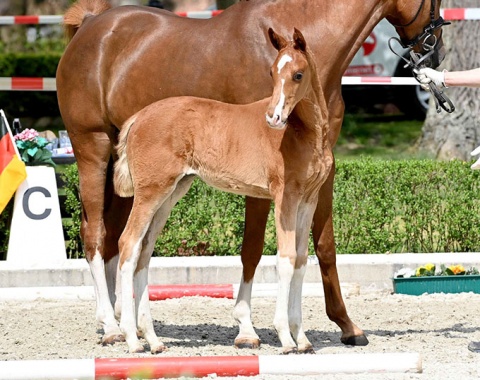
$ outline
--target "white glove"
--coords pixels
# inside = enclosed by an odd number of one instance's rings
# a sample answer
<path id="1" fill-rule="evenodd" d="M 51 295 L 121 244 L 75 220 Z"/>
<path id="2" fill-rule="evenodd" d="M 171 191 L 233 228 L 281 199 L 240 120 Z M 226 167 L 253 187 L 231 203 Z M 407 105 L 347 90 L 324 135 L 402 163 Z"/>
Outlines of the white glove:
<path id="1" fill-rule="evenodd" d="M 480 157 L 475 163 L 471 165 L 471 169 L 475 170 L 479 170 L 480 168 Z M 480 146 L 479 146 L 471 152 L 472 157 L 473 156 L 477 156 L 476 155 L 480 154 Z"/>
<path id="2" fill-rule="evenodd" d="M 428 90 L 428 83 L 432 82 L 440 87 L 446 87 L 445 82 L 445 71 L 438 71 L 428 68 L 422 68 L 418 70 L 416 78 L 424 89 Z"/>

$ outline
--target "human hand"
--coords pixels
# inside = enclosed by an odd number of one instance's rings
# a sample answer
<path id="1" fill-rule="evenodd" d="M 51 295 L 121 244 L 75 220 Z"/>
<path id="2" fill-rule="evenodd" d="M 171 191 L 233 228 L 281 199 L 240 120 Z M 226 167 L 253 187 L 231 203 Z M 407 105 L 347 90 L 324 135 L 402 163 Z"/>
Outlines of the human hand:
<path id="1" fill-rule="evenodd" d="M 423 89 L 430 90 L 428 85 L 431 81 L 438 86 L 442 87 L 446 87 L 445 84 L 445 75 L 444 71 L 438 71 L 428 68 L 423 68 L 416 70 L 415 75 L 416 73 L 416 78 L 420 83 Z"/>

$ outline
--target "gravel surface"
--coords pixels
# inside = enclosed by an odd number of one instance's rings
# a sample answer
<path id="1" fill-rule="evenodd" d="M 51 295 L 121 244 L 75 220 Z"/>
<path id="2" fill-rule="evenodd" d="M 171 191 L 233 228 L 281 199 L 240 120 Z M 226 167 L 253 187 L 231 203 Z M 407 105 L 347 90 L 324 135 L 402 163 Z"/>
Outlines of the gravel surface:
<path id="1" fill-rule="evenodd" d="M 339 328 L 326 317 L 323 297 L 305 297 L 303 302 L 304 324 L 307 335 L 315 347 L 317 355 L 327 354 L 344 354 L 417 352 L 422 355 L 423 373 L 343 374 L 321 375 L 322 379 L 362 380 L 409 379 L 460 379 L 467 380 L 480 379 L 480 353 L 472 353 L 466 348 L 471 340 L 480 341 L 480 295 L 471 293 L 412 296 L 371 293 L 345 297 L 348 312 L 353 321 L 366 332 L 371 344 L 365 347 L 348 347 L 341 344 Z M 99 344 L 100 334 L 95 321 L 95 301 L 77 300 L 37 300 L 33 301 L 0 301 L 0 360 L 80 359 L 98 357 L 150 357 L 151 353 L 128 355 L 126 343 L 120 343 L 113 346 L 103 346 Z M 260 355 L 274 355 L 282 353 L 279 342 L 272 326 L 275 298 L 253 298 L 253 320 L 263 344 L 259 350 L 237 350 L 232 345 L 238 330 L 231 315 L 235 300 L 212 299 L 201 297 L 190 297 L 150 303 L 157 333 L 170 349 L 163 356 Z M 260 375 L 254 379 L 295 380 L 312 380 L 315 376 L 274 376 Z M 233 379 L 246 379 L 241 376 Z"/>

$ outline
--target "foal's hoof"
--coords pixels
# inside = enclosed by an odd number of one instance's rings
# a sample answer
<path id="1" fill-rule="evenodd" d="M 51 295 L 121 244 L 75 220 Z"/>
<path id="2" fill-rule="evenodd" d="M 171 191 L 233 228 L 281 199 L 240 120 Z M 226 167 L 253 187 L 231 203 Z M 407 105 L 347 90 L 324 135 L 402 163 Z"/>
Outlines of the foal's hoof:
<path id="1" fill-rule="evenodd" d="M 163 352 L 168 350 L 168 348 L 164 345 L 160 345 L 152 347 L 151 348 L 151 353 L 155 355 L 155 354 L 159 354 Z"/>
<path id="2" fill-rule="evenodd" d="M 120 334 L 115 334 L 117 335 L 105 336 L 102 339 L 102 345 L 106 346 L 107 345 L 112 345 L 119 342 L 124 342 L 125 340 L 125 339 L 124 335 Z"/>
<path id="3" fill-rule="evenodd" d="M 341 342 L 346 345 L 359 346 L 365 346 L 369 344 L 367 337 L 363 334 L 358 336 L 353 336 L 342 338 L 341 337 Z"/>
<path id="4" fill-rule="evenodd" d="M 235 339 L 234 346 L 239 349 L 258 349 L 260 346 L 260 340 L 258 339 L 248 339 L 244 338 L 242 339 Z"/>
<path id="5" fill-rule="evenodd" d="M 143 353 L 145 352 L 145 348 L 143 347 L 138 347 L 136 348 L 128 351 L 131 353 Z"/>
<path id="6" fill-rule="evenodd" d="M 301 350 L 299 348 L 298 352 L 302 354 L 316 354 L 316 353 L 313 347 L 311 346 Z"/>
<path id="7" fill-rule="evenodd" d="M 298 348 L 296 347 L 292 347 L 288 348 L 284 348 L 283 352 L 282 353 L 283 355 L 298 354 Z"/>

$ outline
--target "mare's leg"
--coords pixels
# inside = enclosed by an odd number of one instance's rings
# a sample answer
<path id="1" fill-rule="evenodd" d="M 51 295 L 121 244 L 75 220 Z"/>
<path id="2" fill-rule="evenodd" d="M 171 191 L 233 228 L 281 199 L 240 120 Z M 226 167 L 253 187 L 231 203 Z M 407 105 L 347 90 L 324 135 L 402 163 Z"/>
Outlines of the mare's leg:
<path id="1" fill-rule="evenodd" d="M 309 203 L 302 203 L 299 208 L 297 217 L 296 234 L 296 244 L 297 256 L 295 264 L 295 268 L 291 282 L 289 300 L 289 325 L 291 333 L 297 344 L 299 352 L 308 353 L 314 353 L 313 346 L 305 335 L 303 327 L 302 308 L 302 291 L 303 281 L 306 269 L 308 254 L 308 248 L 309 234 L 316 205 Z"/>
<path id="2" fill-rule="evenodd" d="M 362 330 L 355 325 L 348 316 L 341 293 L 336 263 L 336 252 L 334 238 L 332 213 L 333 201 L 333 184 L 335 167 L 333 166 L 329 176 L 326 181 L 322 186 L 319 193 L 319 199 L 315 213 L 312 231 L 315 250 L 319 261 L 324 290 L 327 316 L 341 328 L 342 332 L 341 340 L 344 344 L 364 346 L 368 344 L 368 340 Z"/>
<path id="3" fill-rule="evenodd" d="M 278 247 L 277 256 L 277 267 L 278 283 L 277 300 L 274 321 L 274 325 L 282 345 L 283 353 L 287 354 L 297 351 L 297 345 L 291 335 L 289 325 L 289 306 L 290 292 L 292 281 L 294 275 L 297 256 L 296 249 L 296 221 L 299 204 L 296 196 L 291 195 L 284 191 L 280 199 L 275 199 L 275 222 L 276 226 Z"/>
<path id="4" fill-rule="evenodd" d="M 105 195 L 107 200 L 104 215 L 104 222 L 106 230 L 106 235 L 104 239 L 106 263 L 106 277 L 110 300 L 111 304 L 114 306 L 115 318 L 119 322 L 121 314 L 121 277 L 119 267 L 118 241 L 122 233 L 128 219 L 132 207 L 133 197 L 129 198 L 120 197 L 114 193 L 113 186 L 113 160 L 111 160 L 108 168 Z"/>
<path id="5" fill-rule="evenodd" d="M 163 229 L 172 209 L 175 205 L 188 191 L 193 181 L 194 176 L 188 176 L 179 181 L 175 190 L 172 194 L 162 205 L 156 213 L 144 238 L 142 251 L 137 265 L 137 269 L 134 278 L 134 288 L 137 322 L 137 327 L 149 344 L 152 354 L 160 353 L 167 348 L 158 338 L 154 330 L 153 321 L 149 304 L 148 283 L 148 271 L 150 259 L 155 245 L 156 239 Z"/>
<path id="6" fill-rule="evenodd" d="M 251 298 L 254 275 L 262 255 L 263 250 L 266 225 L 270 208 L 270 200 L 246 197 L 245 228 L 241 252 L 241 256 L 243 267 L 243 271 L 239 291 L 233 313 L 233 315 L 239 326 L 239 333 L 235 339 L 235 346 L 238 348 L 258 348 L 260 345 L 260 340 L 254 329 L 251 319 Z"/>
<path id="7" fill-rule="evenodd" d="M 79 174 L 80 188 L 82 203 L 82 212 L 81 235 L 86 258 L 89 264 L 93 280 L 96 297 L 96 318 L 104 332 L 102 340 L 103 344 L 111 344 L 117 341 L 123 341 L 123 336 L 116 321 L 110 295 L 109 285 L 107 281 L 105 263 L 119 253 L 114 235 L 118 238 L 118 232 L 124 225 L 116 225 L 113 229 L 109 222 L 115 217 L 111 214 L 119 211 L 123 213 L 125 208 L 120 204 L 129 204 L 127 199 L 112 206 L 113 201 L 119 201 L 118 197 L 110 197 L 111 191 L 107 190 L 112 185 L 108 183 L 107 176 L 112 146 L 111 137 L 106 133 L 99 132 L 80 134 L 71 132 L 70 137 L 75 151 L 82 151 L 82 155 L 76 155 Z M 121 224 L 124 217 L 117 218 L 117 223 Z"/>

